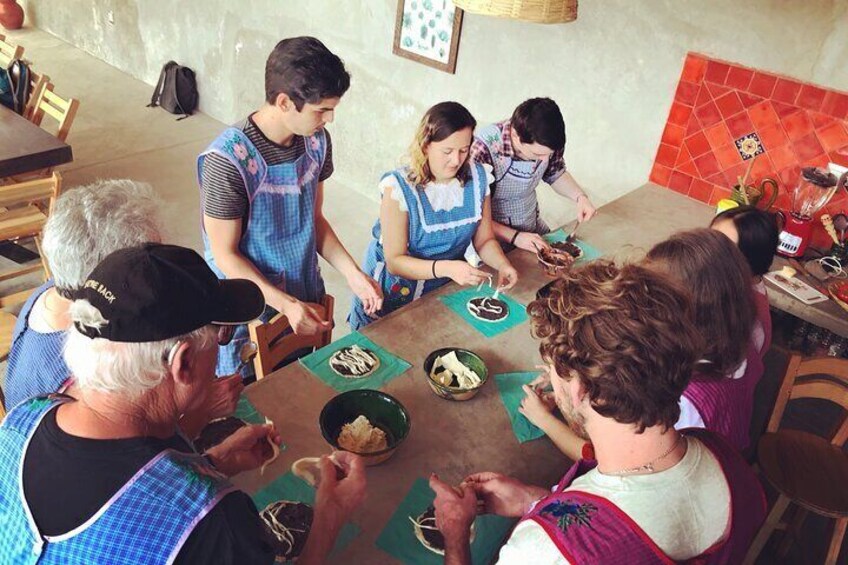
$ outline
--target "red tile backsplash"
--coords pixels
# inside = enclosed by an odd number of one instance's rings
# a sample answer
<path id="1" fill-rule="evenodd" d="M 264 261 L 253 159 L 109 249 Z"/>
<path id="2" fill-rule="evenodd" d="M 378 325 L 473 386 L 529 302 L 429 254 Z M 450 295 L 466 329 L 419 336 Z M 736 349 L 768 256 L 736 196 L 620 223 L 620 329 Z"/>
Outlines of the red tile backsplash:
<path id="1" fill-rule="evenodd" d="M 735 115 L 744 109 L 738 94 L 734 91 L 730 91 L 716 99 L 715 102 L 720 112 L 725 120 Z"/>
<path id="2" fill-rule="evenodd" d="M 734 89 L 744 91 L 748 89 L 753 78 L 754 72 L 753 70 L 742 67 L 732 66 L 726 80 L 726 85 Z"/>
<path id="3" fill-rule="evenodd" d="M 720 122 L 722 119 L 721 115 L 716 105 L 711 101 L 695 109 L 695 114 L 702 127 L 708 127 Z"/>
<path id="4" fill-rule="evenodd" d="M 798 97 L 797 104 L 803 108 L 810 110 L 817 111 L 821 109 L 826 93 L 824 89 L 807 84 L 803 86 Z"/>
<path id="5" fill-rule="evenodd" d="M 668 119 L 650 176 L 651 181 L 701 201 L 713 204 L 730 195 L 730 189 L 745 172 L 749 164 L 740 154 L 736 141 L 755 133 L 764 150 L 753 164 L 748 182 L 759 185 L 766 177 L 776 179 L 781 189 L 775 206 L 785 209 L 790 205 L 790 192 L 797 185 L 801 166 L 824 166 L 829 161 L 848 166 L 848 94 L 790 78 L 691 53 L 686 58 L 671 106 Z M 833 211 L 848 210 L 848 196 L 844 191 L 837 194 L 827 208 Z"/>
<path id="6" fill-rule="evenodd" d="M 802 85 L 795 81 L 783 78 L 778 78 L 772 97 L 775 100 L 789 104 L 794 104 Z"/>
<path id="7" fill-rule="evenodd" d="M 749 92 L 764 98 L 770 98 L 774 90 L 777 80 L 776 76 L 760 72 L 756 72 L 749 87 Z"/>

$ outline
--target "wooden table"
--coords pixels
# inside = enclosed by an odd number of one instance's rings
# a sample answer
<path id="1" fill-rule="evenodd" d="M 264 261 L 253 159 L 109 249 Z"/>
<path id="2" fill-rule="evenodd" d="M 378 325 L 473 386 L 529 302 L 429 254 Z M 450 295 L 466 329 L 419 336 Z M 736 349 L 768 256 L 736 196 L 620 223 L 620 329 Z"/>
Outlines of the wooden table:
<path id="1" fill-rule="evenodd" d="M 0 178 L 16 175 L 45 168 L 52 167 L 72 161 L 73 155 L 71 147 L 46 131 L 4 106 L 0 105 Z"/>
<path id="2" fill-rule="evenodd" d="M 455 291 L 457 286 L 451 284 L 368 326 L 362 332 L 378 344 L 410 362 L 414 367 L 381 388 L 401 401 L 411 414 L 412 426 L 409 435 L 390 461 L 368 470 L 369 494 L 366 503 L 351 518 L 363 531 L 335 562 L 380 564 L 395 562 L 375 546 L 375 540 L 415 480 L 435 472 L 447 481 L 458 482 L 469 473 L 488 470 L 504 473 L 536 485 L 551 485 L 561 477 L 570 462 L 545 438 L 519 445 L 514 435 L 494 382 L 489 382 L 473 400 L 460 403 L 439 399 L 429 390 L 421 364 L 430 352 L 444 346 L 460 346 L 476 352 L 487 362 L 490 374 L 532 370 L 539 361 L 538 347 L 525 324 L 489 340 L 470 328 L 438 300 L 438 295 Z M 262 477 L 257 471 L 238 476 L 236 483 L 248 492 L 254 492 L 288 470 L 295 459 L 329 452 L 317 426 L 320 409 L 337 393 L 295 362 L 247 388 L 245 393 L 258 410 L 276 423 L 288 448 Z M 605 253 L 623 258 L 641 256 L 654 244 L 677 231 L 708 225 L 712 208 L 655 185 L 647 185 L 601 208 L 598 217 L 581 229 L 581 238 Z M 534 255 L 517 250 L 509 256 L 522 276 L 510 295 L 525 304 L 534 298 L 537 289 L 550 280 L 538 268 Z M 797 308 L 775 291 L 770 294 L 777 308 L 792 309 L 817 321 L 836 319 L 828 307 Z M 835 326 L 843 327 L 845 322 L 841 317 Z"/>

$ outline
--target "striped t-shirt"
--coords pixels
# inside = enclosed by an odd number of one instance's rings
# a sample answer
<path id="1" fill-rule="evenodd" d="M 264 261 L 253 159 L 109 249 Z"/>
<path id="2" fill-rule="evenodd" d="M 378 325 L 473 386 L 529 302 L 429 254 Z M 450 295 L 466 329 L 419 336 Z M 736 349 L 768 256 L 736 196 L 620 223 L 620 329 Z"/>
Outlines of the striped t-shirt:
<path id="1" fill-rule="evenodd" d="M 204 214 L 212 218 L 229 220 L 234 219 L 246 219 L 249 211 L 247 192 L 243 179 L 237 168 L 227 159 L 219 154 L 211 153 L 204 158 L 201 173 L 201 205 Z M 288 146 L 282 146 L 268 139 L 250 116 L 238 126 L 245 134 L 269 166 L 273 166 L 296 160 L 305 152 L 305 137 L 296 135 Z M 332 158 L 332 144 L 329 132 L 325 130 L 327 149 L 325 160 L 318 181 L 324 181 L 332 175 L 334 169 Z"/>

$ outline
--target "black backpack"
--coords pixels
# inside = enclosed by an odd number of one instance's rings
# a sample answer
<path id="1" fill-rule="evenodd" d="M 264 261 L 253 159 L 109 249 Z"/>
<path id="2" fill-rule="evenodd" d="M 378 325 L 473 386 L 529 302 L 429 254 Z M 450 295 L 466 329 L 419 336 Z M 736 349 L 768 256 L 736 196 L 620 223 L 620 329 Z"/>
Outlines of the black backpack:
<path id="1" fill-rule="evenodd" d="M 31 88 L 30 67 L 24 62 L 16 59 L 12 61 L 6 69 L 0 69 L 0 103 L 16 112 L 19 116 L 23 114 L 30 95 Z"/>
<path id="2" fill-rule="evenodd" d="M 198 103 L 198 93 L 196 84 L 195 73 L 190 68 L 178 65 L 175 61 L 169 61 L 162 68 L 159 79 L 150 102 L 146 107 L 153 107 L 160 106 L 171 114 L 184 114 L 178 120 L 185 119 L 196 110 Z"/>

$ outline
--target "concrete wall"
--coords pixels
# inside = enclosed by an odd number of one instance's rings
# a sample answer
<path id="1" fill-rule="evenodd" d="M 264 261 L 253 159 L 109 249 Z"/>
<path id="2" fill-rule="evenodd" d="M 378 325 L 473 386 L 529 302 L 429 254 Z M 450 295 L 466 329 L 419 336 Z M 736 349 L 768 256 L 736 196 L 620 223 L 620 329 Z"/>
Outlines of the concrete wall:
<path id="1" fill-rule="evenodd" d="M 550 26 L 465 14 L 455 76 L 391 55 L 397 0 L 239 0 L 26 0 L 29 22 L 154 85 L 162 64 L 172 58 L 195 69 L 198 75 L 202 110 L 224 122 L 234 122 L 262 103 L 264 60 L 278 39 L 306 33 L 320 38 L 344 59 L 354 78 L 331 129 L 335 145 L 337 180 L 376 199 L 376 179 L 399 160 L 423 111 L 433 103 L 451 98 L 467 105 L 481 124 L 507 116 L 523 98 L 544 95 L 556 99 L 564 110 L 568 135 L 566 162 L 597 203 L 608 201 L 646 182 L 686 52 L 694 51 L 848 91 L 848 0 L 640 0 L 583 0 L 577 22 Z M 556 223 L 572 217 L 572 209 L 544 191 L 545 215 Z"/>

